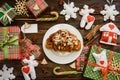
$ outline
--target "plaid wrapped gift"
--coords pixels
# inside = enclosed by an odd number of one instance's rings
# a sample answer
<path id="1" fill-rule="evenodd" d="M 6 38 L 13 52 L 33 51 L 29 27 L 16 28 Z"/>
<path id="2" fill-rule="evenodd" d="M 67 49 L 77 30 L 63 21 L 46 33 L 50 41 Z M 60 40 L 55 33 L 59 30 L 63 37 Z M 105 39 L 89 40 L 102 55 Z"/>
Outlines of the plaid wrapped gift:
<path id="1" fill-rule="evenodd" d="M 95 60 L 92 53 L 96 53 L 94 47 L 92 47 L 90 53 L 87 64 L 85 70 L 84 74 L 82 75 L 85 77 L 92 78 L 90 79 L 97 80 L 120 80 L 120 53 L 115 52 L 105 49 L 106 50 L 106 54 L 108 62 L 107 67 L 103 67 L 96 64 Z M 96 66 L 100 68 L 101 68 L 101 70 L 95 71 L 93 71 L 93 68 L 96 67 Z M 105 50 L 102 48 L 100 48 L 100 51 Z"/>
<path id="2" fill-rule="evenodd" d="M 6 3 L 5 4 L 1 6 L 0 11 L 0 20 L 1 22 L 5 27 L 9 22 L 10 24 L 12 20 L 17 14 L 14 9 L 15 8 L 13 8 L 9 5 Z"/>
<path id="3" fill-rule="evenodd" d="M 22 40 L 20 40 L 21 49 L 22 53 L 21 51 L 22 55 L 22 59 L 23 58 L 29 57 L 32 53 L 36 58 L 40 56 L 41 52 L 40 51 L 40 47 L 37 45 L 33 45 L 31 40 L 30 40 L 26 38 Z"/>
<path id="4" fill-rule="evenodd" d="M 29 0 L 26 4 L 26 5 L 31 12 L 32 12 L 35 17 L 39 16 L 37 15 L 39 14 L 45 10 L 48 6 L 46 2 L 43 0 Z"/>
<path id="5" fill-rule="evenodd" d="M 19 41 L 18 41 L 20 33 L 20 31 L 19 27 L 15 26 L 16 27 L 13 26 L 11 27 L 0 27 L 0 60 L 9 59 L 20 59 L 21 57 L 20 49 L 19 45 Z"/>

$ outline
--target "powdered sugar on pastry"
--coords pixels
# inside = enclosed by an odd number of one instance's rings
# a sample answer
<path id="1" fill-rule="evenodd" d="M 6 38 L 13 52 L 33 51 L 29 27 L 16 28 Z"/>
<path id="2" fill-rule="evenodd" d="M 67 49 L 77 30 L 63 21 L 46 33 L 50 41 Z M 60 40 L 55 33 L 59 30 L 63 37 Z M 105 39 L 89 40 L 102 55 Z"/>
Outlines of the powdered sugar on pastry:
<path id="1" fill-rule="evenodd" d="M 65 52 L 69 51 L 68 52 L 72 51 L 76 51 L 80 50 L 80 46 L 81 48 L 80 43 L 80 42 L 75 35 L 69 32 L 68 30 L 62 29 L 63 30 L 58 30 L 58 31 L 50 35 L 46 42 L 46 47 L 50 49 L 54 49 L 56 51 L 67 51 Z"/>

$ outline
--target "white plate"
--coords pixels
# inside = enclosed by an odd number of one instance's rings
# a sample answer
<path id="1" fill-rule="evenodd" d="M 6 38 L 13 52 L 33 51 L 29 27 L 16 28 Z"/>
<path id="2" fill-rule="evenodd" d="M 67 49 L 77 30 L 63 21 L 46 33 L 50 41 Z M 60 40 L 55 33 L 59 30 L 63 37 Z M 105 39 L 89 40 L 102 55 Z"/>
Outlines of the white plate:
<path id="1" fill-rule="evenodd" d="M 56 25 L 55 25 L 48 30 L 45 34 L 43 40 L 43 49 L 45 53 L 46 56 L 52 61 L 59 64 L 66 64 L 72 62 L 81 54 L 83 46 L 83 39 L 79 31 L 74 27 L 70 25 L 66 24 L 58 24 Z M 46 43 L 47 37 L 48 39 L 50 35 L 55 32 L 61 29 L 65 29 L 69 31 L 73 34 L 76 35 L 79 40 L 80 40 L 81 44 L 81 49 L 79 51 L 67 52 L 60 52 L 62 53 L 49 49 L 47 49 L 45 45 Z"/>

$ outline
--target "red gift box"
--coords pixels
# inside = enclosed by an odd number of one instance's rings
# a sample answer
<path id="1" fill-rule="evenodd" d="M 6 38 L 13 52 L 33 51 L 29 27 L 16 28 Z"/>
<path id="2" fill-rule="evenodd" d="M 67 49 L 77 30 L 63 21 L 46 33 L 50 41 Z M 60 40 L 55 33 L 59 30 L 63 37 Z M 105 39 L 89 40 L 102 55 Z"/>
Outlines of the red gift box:
<path id="1" fill-rule="evenodd" d="M 46 2 L 43 0 L 28 0 L 30 1 L 26 2 L 26 5 L 28 8 L 32 13 L 36 18 L 38 15 L 39 14 L 45 10 L 48 6 Z"/>
<path id="2" fill-rule="evenodd" d="M 37 45 L 33 45 L 31 40 L 30 40 L 26 38 L 21 40 L 20 39 L 21 50 L 22 58 L 25 59 L 23 58 L 28 58 L 29 56 L 33 54 L 36 58 L 40 56 L 41 52 L 40 51 L 40 47 Z"/>

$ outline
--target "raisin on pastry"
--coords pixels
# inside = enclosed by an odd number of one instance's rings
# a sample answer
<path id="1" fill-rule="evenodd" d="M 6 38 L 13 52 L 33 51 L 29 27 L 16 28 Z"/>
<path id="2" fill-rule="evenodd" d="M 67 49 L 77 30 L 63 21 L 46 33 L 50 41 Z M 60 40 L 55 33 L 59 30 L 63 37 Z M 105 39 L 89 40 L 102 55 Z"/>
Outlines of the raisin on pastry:
<path id="1" fill-rule="evenodd" d="M 54 49 L 56 51 L 63 51 L 61 52 L 65 51 L 64 52 L 76 51 L 80 50 L 81 46 L 80 40 L 78 40 L 77 36 L 76 36 L 68 31 L 69 30 L 66 30 L 62 29 L 64 30 L 59 30 L 56 32 L 50 35 L 46 42 L 46 48 L 50 49 Z"/>

